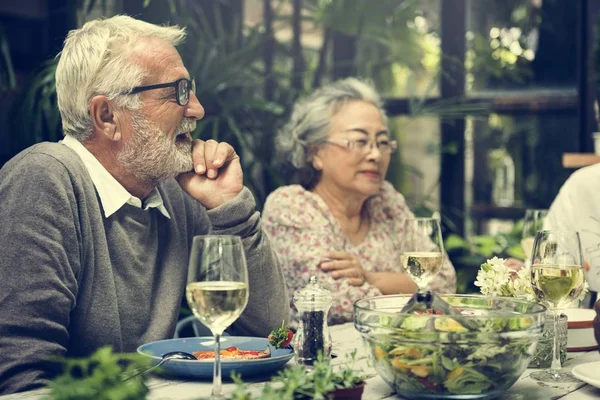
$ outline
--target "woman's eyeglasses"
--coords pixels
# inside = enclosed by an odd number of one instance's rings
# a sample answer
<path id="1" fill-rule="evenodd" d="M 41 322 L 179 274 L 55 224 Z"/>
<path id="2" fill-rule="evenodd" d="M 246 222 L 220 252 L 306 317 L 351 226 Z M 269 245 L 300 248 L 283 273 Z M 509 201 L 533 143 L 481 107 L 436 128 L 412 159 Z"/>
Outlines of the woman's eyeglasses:
<path id="1" fill-rule="evenodd" d="M 346 139 L 328 138 L 326 142 L 344 147 L 349 149 L 357 153 L 367 154 L 372 151 L 374 144 L 382 154 L 390 154 L 394 152 L 397 148 L 397 142 L 394 140 L 381 139 L 376 141 L 367 140 L 363 139 L 351 140 Z"/>
<path id="2" fill-rule="evenodd" d="M 130 92 L 121 93 L 125 95 L 134 94 L 144 91 L 165 88 L 174 87 L 176 91 L 175 92 L 175 96 L 177 103 L 181 106 L 185 106 L 189 103 L 190 95 L 190 91 L 195 93 L 196 87 L 195 80 L 193 79 L 191 80 L 183 78 L 177 80 L 173 82 L 150 85 L 134 87 Z"/>

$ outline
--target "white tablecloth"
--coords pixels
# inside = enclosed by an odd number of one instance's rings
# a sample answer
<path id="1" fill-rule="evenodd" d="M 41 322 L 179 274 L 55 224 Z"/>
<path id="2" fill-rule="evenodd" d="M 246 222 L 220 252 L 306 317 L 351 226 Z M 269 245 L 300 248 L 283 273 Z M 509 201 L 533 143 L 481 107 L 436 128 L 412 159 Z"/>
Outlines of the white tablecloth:
<path id="1" fill-rule="evenodd" d="M 400 399 L 382 379 L 377 376 L 374 369 L 370 367 L 367 358 L 367 351 L 363 346 L 360 336 L 351 323 L 331 327 L 331 332 L 333 343 L 333 351 L 340 356 L 333 360 L 334 365 L 347 362 L 346 356 L 353 350 L 357 350 L 356 367 L 362 370 L 368 377 L 363 396 L 363 400 Z M 544 384 L 529 378 L 529 374 L 536 369 L 528 369 L 508 392 L 499 399 L 504 400 L 539 400 L 554 399 L 575 400 L 600 399 L 600 390 L 582 382 L 566 384 Z M 168 379 L 153 377 L 149 380 L 150 393 L 148 398 L 154 400 L 164 399 L 191 400 L 209 396 L 211 391 L 211 382 Z M 577 365 L 589 362 L 600 361 L 600 353 L 595 351 L 582 353 L 569 353 L 565 368 L 569 370 Z M 46 391 L 37 391 L 6 396 L 0 396 L 0 400 L 11 400 L 24 399 L 31 400 L 43 398 Z M 248 383 L 248 387 L 259 392 L 264 382 L 256 381 Z M 225 394 L 232 392 L 235 385 L 226 381 L 222 387 Z M 294 363 L 293 358 L 288 365 Z"/>

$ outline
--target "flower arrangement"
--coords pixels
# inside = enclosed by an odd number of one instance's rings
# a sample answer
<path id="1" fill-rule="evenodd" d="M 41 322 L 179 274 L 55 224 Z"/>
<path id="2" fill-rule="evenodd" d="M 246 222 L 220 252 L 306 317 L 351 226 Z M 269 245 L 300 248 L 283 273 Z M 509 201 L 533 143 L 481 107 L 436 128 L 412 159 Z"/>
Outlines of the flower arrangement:
<path id="1" fill-rule="evenodd" d="M 520 270 L 516 271 L 506 266 L 504 258 L 493 257 L 492 259 L 488 259 L 486 263 L 482 264 L 474 284 L 479 287 L 482 294 L 492 296 L 498 296 L 521 297 L 531 301 L 536 301 L 537 299 L 533 291 L 531 283 L 531 268 L 527 265 L 523 266 Z M 584 287 L 579 296 L 576 300 L 579 301 L 583 300 L 589 291 L 589 286 L 586 280 Z"/>

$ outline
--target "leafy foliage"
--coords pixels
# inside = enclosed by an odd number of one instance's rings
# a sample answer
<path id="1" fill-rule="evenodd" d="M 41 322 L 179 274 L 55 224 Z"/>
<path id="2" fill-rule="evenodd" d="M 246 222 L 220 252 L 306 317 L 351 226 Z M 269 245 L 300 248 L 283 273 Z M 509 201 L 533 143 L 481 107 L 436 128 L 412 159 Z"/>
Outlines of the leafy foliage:
<path id="1" fill-rule="evenodd" d="M 60 115 L 58 109 L 54 75 L 59 59 L 50 59 L 42 64 L 36 71 L 23 90 L 13 104 L 14 109 L 11 114 L 15 116 L 11 121 L 11 128 L 15 150 L 19 150 L 29 145 L 43 141 L 57 141 L 62 137 Z"/>
<path id="2" fill-rule="evenodd" d="M 267 34 L 265 22 L 259 21 L 251 25 L 244 25 L 240 2 L 228 0 L 190 2 L 186 0 L 171 0 L 164 2 L 145 0 L 140 18 L 156 23 L 178 24 L 186 27 L 189 36 L 180 50 L 190 74 L 196 78 L 198 96 L 206 111 L 206 117 L 198 122 L 194 137 L 230 142 L 239 153 L 244 170 L 245 183 L 253 192 L 260 208 L 268 194 L 284 182 L 280 171 L 272 166 L 277 129 L 284 122 L 296 98 L 324 81 L 335 79 L 335 67 L 350 61 L 331 58 L 332 40 L 324 40 L 318 49 L 304 44 L 299 50 L 278 33 L 289 30 L 294 15 L 288 2 L 275 0 L 270 1 L 273 10 L 272 37 Z M 380 88 L 394 81 L 393 66 L 402 65 L 415 70 L 424 69 L 420 62 L 424 50 L 412 21 L 425 10 L 431 10 L 428 20 L 435 21 L 435 1 L 384 0 L 374 3 L 367 0 L 342 0 L 338 1 L 304 0 L 301 18 L 306 28 L 312 22 L 315 28 L 325 33 L 338 32 L 351 36 L 357 51 L 351 63 L 357 75 L 372 77 Z M 53 76 L 57 60 L 48 60 L 23 90 L 23 97 L 16 100 L 11 129 L 15 152 L 39 141 L 60 139 L 61 135 Z M 107 17 L 120 11 L 105 0 L 78 0 L 71 5 L 76 8 L 79 24 L 100 12 Z M 438 114 L 444 110 L 451 117 L 464 110 L 451 111 L 448 104 L 426 104 L 419 98 L 411 102 L 411 112 L 415 114 Z M 307 61 L 290 75 L 290 64 L 299 57 Z M 292 82 L 299 73 L 303 84 L 298 87 Z M 267 68 L 268 51 L 274 63 L 271 70 Z M 436 77 L 431 80 L 430 89 L 438 82 Z M 273 90 L 266 90 L 270 83 Z"/>
<path id="3" fill-rule="evenodd" d="M 49 383 L 50 395 L 53 400 L 82 400 L 86 399 L 107 400 L 135 400 L 145 398 L 149 390 L 146 384 L 146 376 L 142 375 L 124 382 L 124 376 L 133 373 L 138 369 L 147 367 L 147 360 L 138 354 L 114 354 L 110 347 L 103 347 L 87 358 L 65 360 L 65 372 Z"/>
<path id="4" fill-rule="evenodd" d="M 265 385 L 258 399 L 265 400 L 323 399 L 330 399 L 333 390 L 354 387 L 364 382 L 365 377 L 352 368 L 355 361 L 356 351 L 353 351 L 350 355 L 352 362 L 350 366 L 347 365 L 336 369 L 330 364 L 329 360 L 320 353 L 310 372 L 305 365 L 299 365 L 280 371 L 278 375 Z M 232 394 L 232 400 L 249 400 L 255 398 L 249 390 L 238 374 L 232 374 L 232 378 L 236 384 L 236 389 Z"/>
<path id="5" fill-rule="evenodd" d="M 0 26 L 0 93 L 9 90 L 16 88 L 16 81 L 9 50 L 8 43 L 6 36 L 5 30 Z"/>
<path id="6" fill-rule="evenodd" d="M 600 110 L 598 110 L 600 98 L 600 12 L 597 16 L 596 21 L 594 28 L 594 32 L 593 57 L 594 62 L 593 66 L 595 74 L 595 108 L 596 130 L 600 132 Z"/>

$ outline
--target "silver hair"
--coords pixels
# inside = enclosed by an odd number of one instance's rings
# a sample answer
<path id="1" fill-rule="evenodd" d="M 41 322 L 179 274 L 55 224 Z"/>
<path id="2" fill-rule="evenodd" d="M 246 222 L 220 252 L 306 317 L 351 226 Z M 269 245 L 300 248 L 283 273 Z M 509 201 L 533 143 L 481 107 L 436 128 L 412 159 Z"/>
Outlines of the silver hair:
<path id="1" fill-rule="evenodd" d="M 70 31 L 65 41 L 55 74 L 58 105 L 62 119 L 63 133 L 72 135 L 82 142 L 92 133 L 92 122 L 88 110 L 90 100 L 97 95 L 104 95 L 111 100 L 115 100 L 118 107 L 136 110 L 141 107 L 139 95 L 119 96 L 136 86 L 140 85 L 148 72 L 130 58 L 130 46 L 140 38 L 159 38 L 177 47 L 184 39 L 186 34 L 184 29 L 177 26 L 159 26 L 123 15 L 119 15 L 110 18 L 93 20 L 86 23 L 79 29 Z"/>
<path id="2" fill-rule="evenodd" d="M 372 84 L 359 78 L 350 77 L 331 83 L 316 90 L 309 96 L 296 102 L 293 108 L 289 122 L 280 131 L 276 140 L 276 147 L 283 166 L 292 174 L 291 181 L 298 183 L 308 189 L 314 187 L 320 178 L 319 172 L 314 169 L 311 159 L 319 145 L 323 144 L 328 136 L 331 117 L 350 101 L 363 101 L 371 103 L 378 108 L 387 124 L 387 119 L 382 100 Z"/>

